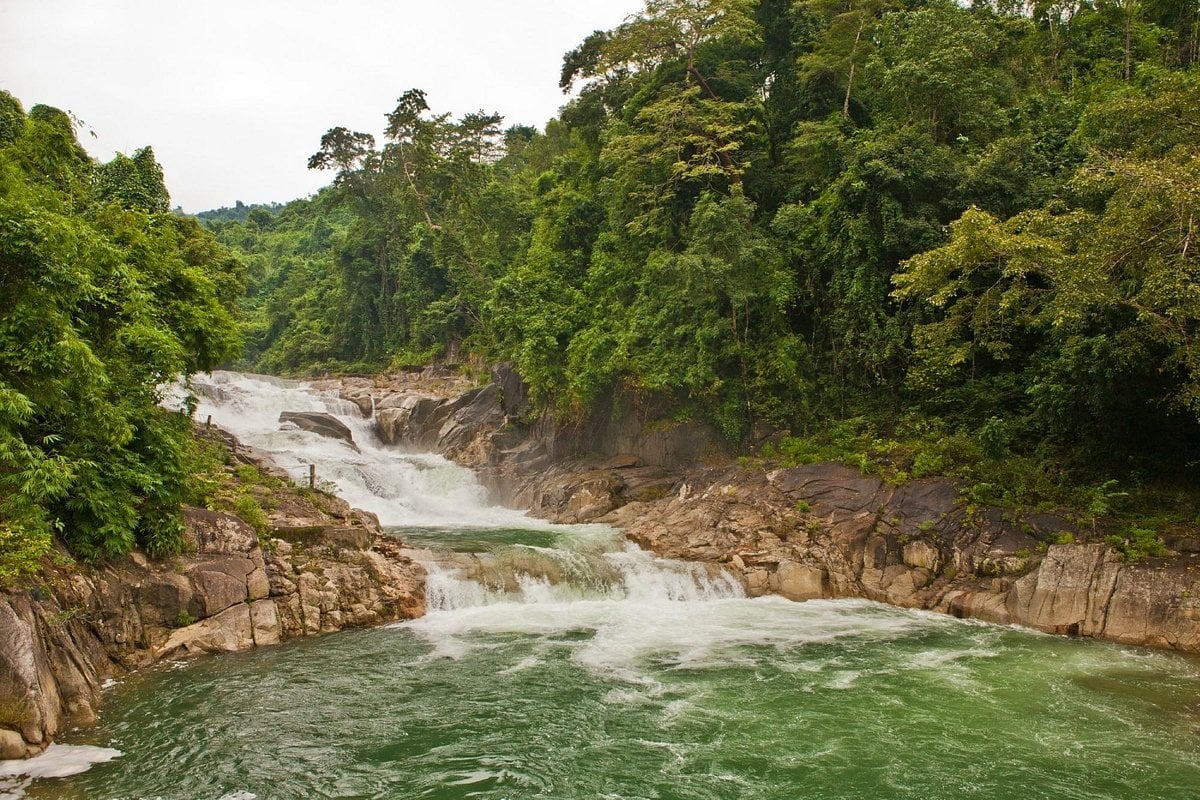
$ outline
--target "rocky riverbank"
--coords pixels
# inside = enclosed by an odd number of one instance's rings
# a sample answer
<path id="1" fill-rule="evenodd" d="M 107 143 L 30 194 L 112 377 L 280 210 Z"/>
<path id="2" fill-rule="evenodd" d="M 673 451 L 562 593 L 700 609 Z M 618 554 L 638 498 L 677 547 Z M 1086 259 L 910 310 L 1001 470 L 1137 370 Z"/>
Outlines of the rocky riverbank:
<path id="1" fill-rule="evenodd" d="M 263 499 L 267 527 L 263 535 L 237 516 L 198 508 L 185 508 L 187 553 L 158 561 L 138 552 L 98 568 L 66 563 L 48 569 L 34 586 L 0 595 L 0 758 L 17 758 L 41 752 L 64 727 L 93 722 L 104 680 L 160 661 L 199 653 L 238 651 L 301 637 L 418 616 L 424 613 L 424 570 L 404 555 L 395 539 L 380 535 L 378 521 L 333 496 L 276 482 Z M 271 464 L 226 436 L 232 481 L 239 465 L 271 473 Z"/>
<path id="2" fill-rule="evenodd" d="M 448 380 L 431 390 L 436 373 L 339 382 L 340 393 L 374 416 L 380 437 L 401 447 L 436 450 L 477 470 L 498 501 L 558 522 L 606 522 L 623 527 L 630 538 L 662 555 L 721 564 L 740 577 L 751 595 L 775 593 L 794 599 L 857 597 L 1056 633 L 1088 636 L 1136 645 L 1200 652 L 1200 540 L 1177 539 L 1169 556 L 1128 562 L 1092 532 L 1070 521 L 1069 515 L 967 505 L 949 480 L 913 480 L 897 486 L 835 462 L 786 468 L 771 464 L 739 465 L 722 448 L 718 434 L 702 425 L 665 420 L 631 402 L 624 409 L 604 408 L 590 419 L 567 426 L 531 414 L 523 385 L 512 370 L 500 366 L 487 386 L 467 389 Z"/>

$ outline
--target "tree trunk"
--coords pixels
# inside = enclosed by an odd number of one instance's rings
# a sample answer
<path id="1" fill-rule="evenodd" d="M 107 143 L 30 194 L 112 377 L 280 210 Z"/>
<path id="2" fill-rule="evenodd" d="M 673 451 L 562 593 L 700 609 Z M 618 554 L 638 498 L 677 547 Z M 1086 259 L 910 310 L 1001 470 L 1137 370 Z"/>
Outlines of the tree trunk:
<path id="1" fill-rule="evenodd" d="M 1131 50 L 1132 28 L 1133 17 L 1135 5 L 1135 0 L 1126 0 L 1125 5 L 1126 14 L 1124 36 L 1124 46 L 1123 67 L 1124 81 L 1129 82 L 1131 75 Z"/>
<path id="2" fill-rule="evenodd" d="M 866 24 L 866 15 L 861 20 L 850 54 L 850 68 L 842 112 L 844 118 L 849 119 L 850 115 L 849 111 L 850 107 L 851 94 L 856 68 L 855 57 L 860 40 Z"/>
<path id="3" fill-rule="evenodd" d="M 726 172 L 731 184 L 737 185 L 741 183 L 741 173 L 736 169 L 736 165 L 729 153 L 722 149 L 730 143 L 722 137 L 718 136 L 713 139 L 718 146 L 717 156 Z M 687 68 L 688 74 L 694 78 L 699 86 L 710 99 L 720 101 L 720 96 L 715 93 L 704 77 L 698 70 L 693 62 L 689 57 L 689 63 Z"/>

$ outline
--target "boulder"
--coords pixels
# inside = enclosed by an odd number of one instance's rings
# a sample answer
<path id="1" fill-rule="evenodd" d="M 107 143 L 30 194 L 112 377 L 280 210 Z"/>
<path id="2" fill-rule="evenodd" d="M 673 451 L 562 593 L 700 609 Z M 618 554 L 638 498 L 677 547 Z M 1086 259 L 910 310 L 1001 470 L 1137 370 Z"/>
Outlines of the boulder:
<path id="1" fill-rule="evenodd" d="M 240 577 L 214 569 L 198 569 L 192 575 L 202 606 L 204 616 L 213 616 L 232 606 L 245 602 L 248 596 L 245 573 Z"/>
<path id="2" fill-rule="evenodd" d="M 251 603 L 249 607 L 251 620 L 253 641 L 256 646 L 272 645 L 280 643 L 282 639 L 282 628 L 277 606 L 274 600 L 265 599 Z"/>
<path id="3" fill-rule="evenodd" d="M 22 736 L 15 731 L 6 729 L 0 729 L 0 760 L 7 760 L 24 758 L 27 753 L 27 746 Z"/>
<path id="4" fill-rule="evenodd" d="M 249 607 L 244 604 L 238 604 L 212 617 L 174 631 L 157 653 L 158 658 L 197 654 L 207 652 L 234 652 L 247 649 L 254 645 L 254 640 Z"/>
<path id="5" fill-rule="evenodd" d="M 495 383 L 485 387 L 462 395 L 459 401 L 464 401 L 444 423 L 438 432 L 436 448 L 439 452 L 450 453 L 464 446 L 485 427 L 498 425 L 505 419 L 501 404 L 500 389 Z"/>
<path id="6" fill-rule="evenodd" d="M 134 595 L 142 622 L 150 625 L 173 626 L 181 617 L 198 617 L 204 614 L 204 603 L 196 598 L 196 589 L 194 584 L 189 578 L 172 571 L 152 574 L 135 588 Z"/>
<path id="7" fill-rule="evenodd" d="M 826 569 L 785 561 L 780 563 L 770 582 L 770 587 L 788 599 L 799 601 L 825 597 Z"/>
<path id="8" fill-rule="evenodd" d="M 189 506 L 184 508 L 185 537 L 197 553 L 247 553 L 258 547 L 257 533 L 249 524 L 232 514 L 216 512 Z"/>
<path id="9" fill-rule="evenodd" d="M 377 406 L 376 417 L 376 429 L 381 439 L 388 444 L 421 447 L 432 446 L 442 423 L 449 414 L 448 401 L 441 398 L 416 395 L 396 395 L 386 399 Z"/>
<path id="10" fill-rule="evenodd" d="M 1016 581 L 1008 599 L 1008 606 L 1014 622 L 1052 633 L 1069 634 L 1092 634 L 1101 632 L 1117 575 L 1117 570 L 1103 568 L 1107 563 L 1115 561 L 1115 557 L 1106 546 L 1099 544 L 1050 546 L 1039 568 Z"/>
<path id="11" fill-rule="evenodd" d="M 0 724 L 18 728 L 24 740 L 34 742 L 42 740 L 47 715 L 57 707 L 59 700 L 53 683 L 45 680 L 44 665 L 38 657 L 38 644 L 33 626 L 9 603 L 0 601 L 0 698 L 4 699 L 0 711 Z M 47 689 L 52 690 L 53 696 L 47 696 Z"/>
<path id="12" fill-rule="evenodd" d="M 257 568 L 246 577 L 246 582 L 248 597 L 250 601 L 259 600 L 268 597 L 270 593 L 270 581 L 264 568 Z"/>
<path id="13" fill-rule="evenodd" d="M 330 414 L 318 412 L 292 412 L 284 411 L 279 416 L 279 423 L 293 423 L 300 429 L 327 437 L 341 440 L 353 444 L 353 438 L 351 430 L 342 422 Z"/>

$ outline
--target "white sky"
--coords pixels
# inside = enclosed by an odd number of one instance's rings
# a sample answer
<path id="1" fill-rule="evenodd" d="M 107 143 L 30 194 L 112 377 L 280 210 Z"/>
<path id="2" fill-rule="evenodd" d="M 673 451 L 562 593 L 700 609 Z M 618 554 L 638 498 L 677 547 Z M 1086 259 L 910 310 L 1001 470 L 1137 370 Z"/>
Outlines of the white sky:
<path id="1" fill-rule="evenodd" d="M 80 140 L 100 160 L 150 144 L 163 167 L 173 202 L 192 212 L 243 202 L 286 201 L 312 193 L 332 180 L 332 174 L 306 170 L 306 163 L 326 129 L 339 125 L 380 135 L 385 117 L 405 89 L 425 89 L 432 112 L 459 115 L 480 109 L 505 115 L 505 123 L 543 126 L 566 100 L 557 87 L 562 56 L 595 29 L 611 29 L 644 6 L 637 0 L 0 0 L 0 86 L 19 98 L 27 110 L 37 102 L 69 110 L 85 123 Z"/>

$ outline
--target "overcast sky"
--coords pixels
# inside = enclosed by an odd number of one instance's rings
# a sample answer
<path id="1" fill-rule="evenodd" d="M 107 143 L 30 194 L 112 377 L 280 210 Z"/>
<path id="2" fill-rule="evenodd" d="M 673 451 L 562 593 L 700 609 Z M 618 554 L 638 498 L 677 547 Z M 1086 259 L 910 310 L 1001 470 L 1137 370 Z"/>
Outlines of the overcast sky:
<path id="1" fill-rule="evenodd" d="M 79 133 L 82 144 L 99 160 L 149 144 L 164 167 L 173 202 L 192 212 L 242 202 L 285 201 L 311 194 L 333 176 L 305 169 L 325 130 L 340 125 L 381 135 L 385 116 L 405 89 L 422 88 L 434 112 L 498 111 L 511 124 L 545 125 L 565 100 L 557 86 L 562 56 L 595 29 L 610 29 L 643 7 L 641 0 L 0 0 L 0 86 L 18 97 L 27 109 L 38 102 L 69 110 L 85 123 Z"/>

